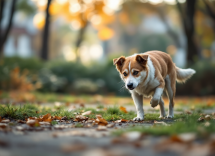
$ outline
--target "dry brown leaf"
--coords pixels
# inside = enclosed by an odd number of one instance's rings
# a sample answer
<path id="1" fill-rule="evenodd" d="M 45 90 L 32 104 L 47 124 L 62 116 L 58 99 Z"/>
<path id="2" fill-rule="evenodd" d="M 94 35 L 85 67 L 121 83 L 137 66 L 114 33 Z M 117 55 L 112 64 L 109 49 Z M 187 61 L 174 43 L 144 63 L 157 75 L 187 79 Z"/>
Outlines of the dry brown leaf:
<path id="1" fill-rule="evenodd" d="M 82 103 L 80 103 L 79 105 L 80 107 L 84 107 L 86 106 Z"/>
<path id="2" fill-rule="evenodd" d="M 105 126 L 109 123 L 104 119 L 101 117 L 97 115 L 97 119 L 94 121 L 99 124 L 97 125 Z"/>
<path id="3" fill-rule="evenodd" d="M 81 114 L 83 115 L 89 115 L 93 112 L 91 111 L 87 111 L 83 113 Z"/>
<path id="4" fill-rule="evenodd" d="M 9 123 L 11 121 L 8 119 L 5 119 L 1 120 L 1 123 Z"/>
<path id="5" fill-rule="evenodd" d="M 4 123 L 0 123 L 0 128 L 4 129 L 7 128 L 8 125 Z"/>
<path id="6" fill-rule="evenodd" d="M 39 121 L 50 122 L 52 121 L 52 118 L 50 113 L 49 113 L 45 115 L 40 118 Z"/>
<path id="7" fill-rule="evenodd" d="M 65 120 L 69 119 L 65 116 L 61 118 L 61 120 Z"/>
<path id="8" fill-rule="evenodd" d="M 113 123 L 111 123 L 107 125 L 107 128 L 111 128 L 115 126 L 115 124 Z"/>
<path id="9" fill-rule="evenodd" d="M 63 118 L 59 116 L 54 116 L 54 120 L 61 120 Z"/>
<path id="10" fill-rule="evenodd" d="M 198 120 L 199 122 L 203 122 L 205 120 L 204 117 L 200 117 Z"/>
<path id="11" fill-rule="evenodd" d="M 120 110 L 124 112 L 124 113 L 128 113 L 125 107 L 121 106 L 120 105 Z"/>
<path id="12" fill-rule="evenodd" d="M 128 122 L 128 120 L 122 119 L 114 121 L 117 123 L 123 123 Z"/>
<path id="13" fill-rule="evenodd" d="M 31 127 L 39 127 L 40 125 L 38 121 L 39 120 L 30 120 L 32 119 L 29 120 L 25 123 Z"/>
<path id="14" fill-rule="evenodd" d="M 17 120 L 17 123 L 20 123 L 25 124 L 27 122 L 23 120 Z"/>
<path id="15" fill-rule="evenodd" d="M 50 122 L 39 122 L 40 125 L 50 125 Z"/>
<path id="16" fill-rule="evenodd" d="M 16 130 L 21 131 L 23 131 L 27 129 L 26 127 L 20 126 L 16 126 Z"/>
<path id="17" fill-rule="evenodd" d="M 210 115 L 206 115 L 205 118 L 207 120 L 211 120 L 211 116 Z"/>
<path id="18" fill-rule="evenodd" d="M 192 114 L 192 112 L 188 110 L 184 112 L 187 114 Z"/>
<path id="19" fill-rule="evenodd" d="M 74 121 L 79 121 L 77 122 L 81 121 L 85 121 L 88 120 L 88 117 L 81 115 L 77 115 Z"/>

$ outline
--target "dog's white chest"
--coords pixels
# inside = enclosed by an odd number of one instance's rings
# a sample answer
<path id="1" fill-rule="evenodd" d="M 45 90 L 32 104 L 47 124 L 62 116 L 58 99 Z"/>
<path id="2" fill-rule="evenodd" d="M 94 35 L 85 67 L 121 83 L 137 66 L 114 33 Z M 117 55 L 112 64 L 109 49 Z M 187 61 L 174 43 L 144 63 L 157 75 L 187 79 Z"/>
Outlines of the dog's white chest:
<path id="1" fill-rule="evenodd" d="M 159 86 L 160 83 L 159 82 L 157 79 L 152 79 L 154 80 L 150 80 L 148 84 L 147 82 L 147 85 L 142 85 L 140 84 L 139 86 L 134 89 L 134 91 L 138 93 L 140 95 L 144 95 L 144 97 L 151 97 L 154 93 L 155 90 L 157 86 Z"/>

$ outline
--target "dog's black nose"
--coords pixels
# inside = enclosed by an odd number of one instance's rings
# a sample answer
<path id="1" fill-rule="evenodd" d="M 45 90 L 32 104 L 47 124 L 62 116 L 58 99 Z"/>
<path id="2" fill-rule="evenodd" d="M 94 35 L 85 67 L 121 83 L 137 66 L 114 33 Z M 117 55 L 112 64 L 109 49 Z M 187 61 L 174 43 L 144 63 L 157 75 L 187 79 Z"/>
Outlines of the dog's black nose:
<path id="1" fill-rule="evenodd" d="M 133 83 L 129 83 L 128 85 L 127 83 L 127 87 L 130 89 L 133 89 Z"/>

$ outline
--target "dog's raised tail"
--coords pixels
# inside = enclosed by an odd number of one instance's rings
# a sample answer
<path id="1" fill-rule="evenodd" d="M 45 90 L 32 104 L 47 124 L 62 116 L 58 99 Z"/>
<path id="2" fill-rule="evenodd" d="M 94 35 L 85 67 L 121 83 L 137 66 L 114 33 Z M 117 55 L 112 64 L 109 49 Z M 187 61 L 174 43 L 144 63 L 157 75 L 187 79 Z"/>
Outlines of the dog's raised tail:
<path id="1" fill-rule="evenodd" d="M 196 71 L 190 68 L 186 69 L 183 69 L 176 67 L 177 78 L 177 82 L 181 83 L 185 83 L 187 79 L 188 80 L 194 73 L 195 75 Z"/>

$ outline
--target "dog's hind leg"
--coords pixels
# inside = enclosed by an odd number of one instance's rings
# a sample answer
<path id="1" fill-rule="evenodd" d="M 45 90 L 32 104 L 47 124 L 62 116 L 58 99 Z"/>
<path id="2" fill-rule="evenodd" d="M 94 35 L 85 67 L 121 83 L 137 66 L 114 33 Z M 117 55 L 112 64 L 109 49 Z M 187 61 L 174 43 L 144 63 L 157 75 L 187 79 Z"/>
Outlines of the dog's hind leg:
<path id="1" fill-rule="evenodd" d="M 138 116 L 133 119 L 135 121 L 139 121 L 144 119 L 143 103 L 143 95 L 140 95 L 133 91 L 130 93 L 132 93 L 132 97 L 135 105 L 136 107 L 137 115 Z"/>
<path id="2" fill-rule="evenodd" d="M 174 77 L 176 75 L 172 74 L 171 75 L 167 75 L 165 79 L 165 82 L 166 86 L 165 84 L 166 90 L 166 92 L 168 96 L 169 100 L 169 105 L 168 116 L 166 117 L 170 118 L 173 118 L 174 116 L 174 101 L 175 91 L 175 87 L 176 83 Z M 175 82 L 171 82 L 171 80 L 173 81 Z"/>
<path id="3" fill-rule="evenodd" d="M 162 96 L 159 103 L 160 109 L 160 114 L 159 118 L 162 118 L 166 116 L 164 105 L 164 100 L 163 102 Z"/>

